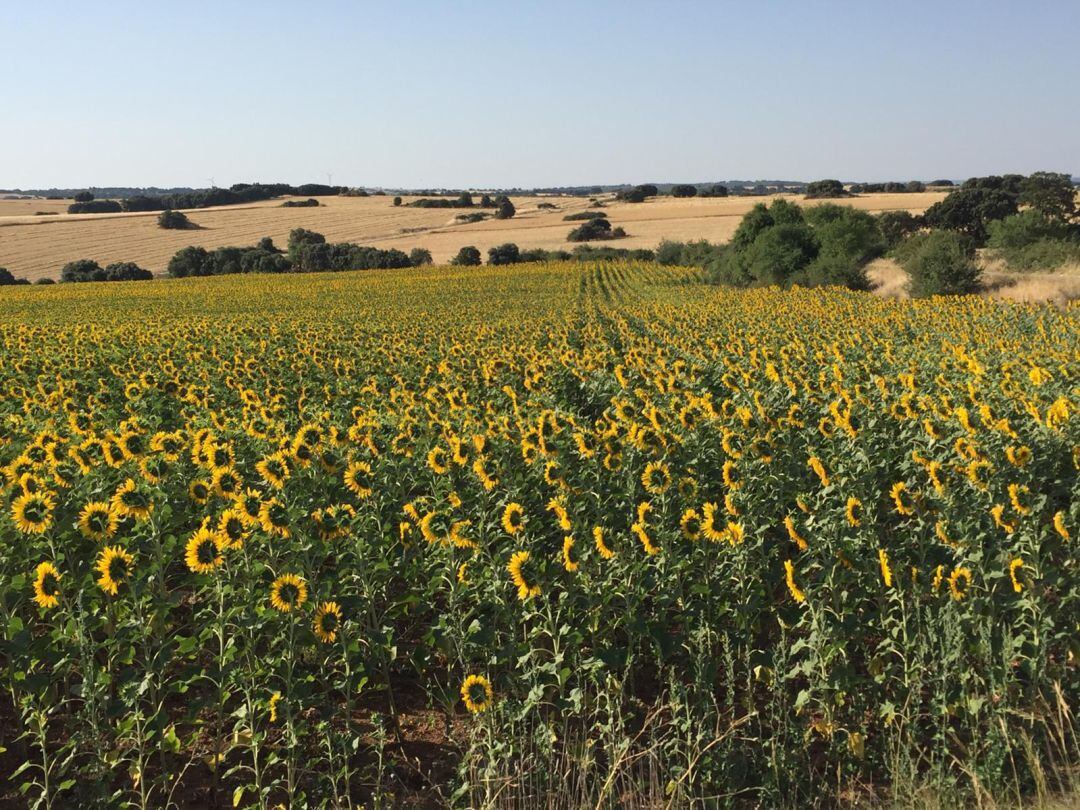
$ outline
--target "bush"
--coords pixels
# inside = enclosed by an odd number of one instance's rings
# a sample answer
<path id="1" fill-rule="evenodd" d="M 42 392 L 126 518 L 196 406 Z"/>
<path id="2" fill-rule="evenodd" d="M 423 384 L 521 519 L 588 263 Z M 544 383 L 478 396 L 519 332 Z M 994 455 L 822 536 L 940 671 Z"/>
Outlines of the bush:
<path id="1" fill-rule="evenodd" d="M 988 234 L 988 226 L 991 221 L 1002 219 L 1017 213 L 1017 196 L 1001 187 L 969 185 L 972 181 L 967 181 L 962 188 L 951 192 L 946 198 L 930 207 L 924 214 L 924 220 L 929 227 L 951 230 L 967 236 L 978 246 L 984 245 Z M 981 178 L 977 180 L 989 180 L 993 178 Z"/>
<path id="2" fill-rule="evenodd" d="M 28 284 L 29 282 L 24 279 L 16 279 L 7 268 L 0 267 L 0 286 L 10 286 Z"/>
<path id="3" fill-rule="evenodd" d="M 610 222 L 605 218 L 601 217 L 587 220 L 581 225 L 571 230 L 567 237 L 567 241 L 576 242 L 610 239 L 625 236 L 625 232 L 620 228 L 613 231 Z"/>
<path id="4" fill-rule="evenodd" d="M 980 272 L 973 260 L 971 242 L 960 235 L 949 231 L 933 231 L 925 234 L 917 234 L 909 238 L 901 253 L 903 257 L 902 265 L 910 276 L 909 291 L 913 296 L 920 297 L 935 295 L 965 294 L 975 292 L 979 286 Z"/>
<path id="5" fill-rule="evenodd" d="M 429 249 L 416 247 L 412 249 L 409 254 L 409 261 L 411 265 L 415 267 L 432 264 L 432 255 Z"/>
<path id="6" fill-rule="evenodd" d="M 54 279 L 48 277 L 44 277 L 39 279 L 34 282 L 35 285 L 50 285 L 56 283 Z"/>
<path id="7" fill-rule="evenodd" d="M 94 193 L 90 191 L 82 191 L 75 194 L 73 197 L 74 202 L 79 203 L 85 203 L 93 201 L 95 197 Z"/>
<path id="8" fill-rule="evenodd" d="M 542 202 L 537 205 L 537 210 L 558 210 L 558 206 L 554 204 L 546 202 Z"/>
<path id="9" fill-rule="evenodd" d="M 85 202 L 77 202 L 68 206 L 67 212 L 70 214 L 81 214 L 88 213 L 92 214 L 107 213 L 119 213 L 123 210 L 121 204 L 114 200 L 92 200 Z"/>
<path id="10" fill-rule="evenodd" d="M 129 281 L 148 280 L 153 278 L 152 273 L 130 262 L 113 263 L 102 269 L 96 261 L 85 259 L 69 262 L 61 269 L 61 281 L 71 283 L 110 281 Z"/>
<path id="11" fill-rule="evenodd" d="M 728 247 L 724 245 L 710 243 L 705 240 L 687 243 L 666 240 L 661 242 L 655 253 L 655 259 L 659 264 L 690 267 L 699 267 L 712 271 L 717 271 L 722 258 Z"/>
<path id="12" fill-rule="evenodd" d="M 121 262 L 107 265 L 104 269 L 104 281 L 141 281 L 153 279 L 153 274 L 149 271 L 131 262 Z"/>
<path id="13" fill-rule="evenodd" d="M 486 220 L 490 215 L 484 212 L 477 211 L 475 212 L 463 213 L 455 216 L 455 222 L 462 224 L 470 224 Z"/>
<path id="14" fill-rule="evenodd" d="M 395 196 L 393 199 L 393 204 L 395 207 L 403 205 L 402 204 L 402 197 L 400 196 Z"/>
<path id="15" fill-rule="evenodd" d="M 812 182 L 807 185 L 805 195 L 806 199 L 836 198 L 848 196 L 848 192 L 846 192 L 843 185 L 840 181 L 832 179 L 826 179 Z"/>
<path id="16" fill-rule="evenodd" d="M 290 257 L 294 257 L 297 251 L 302 245 L 321 244 L 325 244 L 326 240 L 322 234 L 302 228 L 297 228 L 290 231 L 287 246 Z"/>
<path id="17" fill-rule="evenodd" d="M 287 200 L 281 203 L 281 207 L 293 208 L 296 207 L 318 207 L 322 204 L 317 199 L 311 198 L 303 200 Z"/>
<path id="18" fill-rule="evenodd" d="M 164 203 L 160 197 L 154 197 L 143 195 L 134 195 L 121 201 L 122 209 L 126 212 L 160 211 L 165 209 Z"/>
<path id="19" fill-rule="evenodd" d="M 678 184 L 671 187 L 671 196 L 678 198 L 685 198 L 697 196 L 698 191 L 696 186 L 688 184 Z"/>
<path id="20" fill-rule="evenodd" d="M 615 198 L 632 203 L 643 203 L 648 196 L 640 186 L 626 191 L 622 191 L 617 194 Z"/>
<path id="21" fill-rule="evenodd" d="M 190 246 L 181 249 L 171 258 L 167 267 L 167 276 L 178 278 L 208 275 L 203 269 L 207 266 L 209 254 L 207 250 L 198 246 Z"/>
<path id="22" fill-rule="evenodd" d="M 520 260 L 520 252 L 518 246 L 514 243 L 506 243 L 489 249 L 488 254 L 488 265 L 502 265 L 518 263 Z"/>
<path id="23" fill-rule="evenodd" d="M 275 246 L 271 237 L 266 236 L 261 238 L 257 244 L 257 249 L 268 252 L 277 253 L 281 253 L 280 249 Z"/>
<path id="24" fill-rule="evenodd" d="M 497 209 L 494 215 L 495 219 L 503 220 L 513 218 L 516 213 L 516 209 L 508 197 L 502 197 L 498 202 Z"/>
<path id="25" fill-rule="evenodd" d="M 804 224 L 782 224 L 770 228 L 761 233 L 745 252 L 741 262 L 742 271 L 756 282 L 768 285 L 786 285 L 791 277 L 808 266 L 817 256 L 820 248 L 811 228 Z"/>
<path id="26" fill-rule="evenodd" d="M 462 266 L 479 266 L 482 262 L 482 258 L 479 250 L 474 246 L 466 246 L 461 248 L 457 254 L 450 262 L 451 265 Z"/>
<path id="27" fill-rule="evenodd" d="M 1018 199 L 1019 204 L 1029 206 L 1049 220 L 1060 223 L 1071 223 L 1077 215 L 1076 198 L 1077 191 L 1069 174 L 1048 172 L 1035 172 L 1021 182 Z"/>
<path id="28" fill-rule="evenodd" d="M 1069 226 L 1059 220 L 1049 218 L 1039 210 L 1032 208 L 989 224 L 988 247 L 1014 270 L 1054 269 L 1070 263 L 1080 262 L 1080 241 L 1077 237 L 1077 229 Z"/>
<path id="29" fill-rule="evenodd" d="M 888 211 L 880 213 L 877 217 L 878 225 L 884 241 L 886 251 L 890 251 L 897 247 L 905 238 L 919 230 L 922 226 L 922 218 L 907 211 Z"/>
<path id="30" fill-rule="evenodd" d="M 607 213 L 600 211 L 583 211 L 563 216 L 563 221 L 583 221 L 595 219 L 607 219 Z"/>
<path id="31" fill-rule="evenodd" d="M 165 229 L 191 229 L 193 225 L 185 214 L 179 211 L 165 210 L 158 216 L 158 227 Z"/>

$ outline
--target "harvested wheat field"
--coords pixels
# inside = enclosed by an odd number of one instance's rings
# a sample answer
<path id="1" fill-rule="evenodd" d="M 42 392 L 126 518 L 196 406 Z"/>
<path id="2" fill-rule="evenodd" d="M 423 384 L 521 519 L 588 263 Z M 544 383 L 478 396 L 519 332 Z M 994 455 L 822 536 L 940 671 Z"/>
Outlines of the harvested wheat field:
<path id="1" fill-rule="evenodd" d="M 436 263 L 446 263 L 463 245 L 474 245 L 484 252 L 492 246 L 513 241 L 523 250 L 571 248 L 565 237 L 575 224 L 562 221 L 567 214 L 584 210 L 591 204 L 586 197 L 512 197 L 518 213 L 513 219 L 460 224 L 453 219 L 462 210 L 413 208 L 406 205 L 395 207 L 390 196 L 323 197 L 319 208 L 282 208 L 280 199 L 240 206 L 200 209 L 187 212 L 199 230 L 166 231 L 157 226 L 157 212 L 36 216 L 35 211 L 66 211 L 67 201 L 39 200 L 0 200 L 0 267 L 7 267 L 14 275 L 33 280 L 46 277 L 57 278 L 64 263 L 85 257 L 103 264 L 128 260 L 161 275 L 176 250 L 194 244 L 210 249 L 227 245 L 252 245 L 265 235 L 284 247 L 290 229 L 302 227 L 323 233 L 329 241 L 345 241 L 385 248 L 428 248 Z M 761 197 L 698 198 L 682 199 L 661 196 L 637 205 L 605 199 L 604 209 L 613 226 L 623 226 L 629 237 L 608 243 L 623 248 L 654 248 L 662 239 L 727 241 L 743 216 Z M 945 196 L 941 191 L 912 194 L 874 194 L 834 201 L 872 211 L 899 210 L 922 211 Z M 537 208 L 544 202 L 559 206 L 555 211 Z"/>

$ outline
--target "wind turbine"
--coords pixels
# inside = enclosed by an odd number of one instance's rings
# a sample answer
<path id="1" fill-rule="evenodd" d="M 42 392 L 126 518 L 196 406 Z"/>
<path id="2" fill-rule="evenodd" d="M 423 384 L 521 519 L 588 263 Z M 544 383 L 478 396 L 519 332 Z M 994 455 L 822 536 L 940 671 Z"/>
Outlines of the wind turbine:
<path id="1" fill-rule="evenodd" d="M 215 178 L 212 177 L 208 178 L 210 185 L 210 189 L 216 188 L 214 179 Z"/>

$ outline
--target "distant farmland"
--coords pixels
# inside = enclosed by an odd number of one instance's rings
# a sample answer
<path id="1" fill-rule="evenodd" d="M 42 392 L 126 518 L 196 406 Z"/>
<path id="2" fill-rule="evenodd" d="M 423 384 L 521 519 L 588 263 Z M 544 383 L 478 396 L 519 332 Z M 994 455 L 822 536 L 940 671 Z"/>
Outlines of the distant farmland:
<path id="1" fill-rule="evenodd" d="M 238 206 L 192 210 L 187 213 L 199 230 L 163 231 L 157 224 L 157 212 L 113 214 L 67 215 L 65 202 L 50 200 L 0 200 L 0 266 L 28 279 L 57 278 L 64 263 L 85 257 L 103 264 L 130 261 L 161 275 L 177 249 L 196 244 L 207 248 L 250 245 L 267 235 L 284 248 L 290 229 L 302 227 L 323 233 L 329 241 L 346 241 L 383 248 L 428 248 L 436 263 L 446 263 L 463 245 L 475 245 L 484 253 L 492 246 L 512 241 L 521 248 L 570 249 L 565 237 L 574 224 L 562 221 L 565 215 L 587 209 L 589 198 L 512 196 L 518 214 L 512 219 L 460 224 L 453 219 L 460 209 L 428 209 L 403 206 L 395 207 L 391 196 L 322 197 L 320 208 L 284 208 L 281 199 Z M 622 248 L 654 248 L 662 239 L 727 241 L 748 209 L 763 198 L 747 197 L 677 199 L 663 196 L 638 204 L 615 202 L 604 196 L 604 211 L 614 225 L 624 227 L 629 237 L 605 243 Z M 909 194 L 871 194 L 835 201 L 876 212 L 904 209 L 919 213 L 945 196 L 941 191 Z M 537 208 L 543 202 L 559 206 L 555 211 Z"/>

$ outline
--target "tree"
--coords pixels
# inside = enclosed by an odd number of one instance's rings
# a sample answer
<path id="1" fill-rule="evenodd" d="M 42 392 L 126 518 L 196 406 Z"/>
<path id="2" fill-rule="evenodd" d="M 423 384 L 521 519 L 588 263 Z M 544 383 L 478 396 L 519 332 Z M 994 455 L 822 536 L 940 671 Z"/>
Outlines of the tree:
<path id="1" fill-rule="evenodd" d="M 922 218 L 907 211 L 887 211 L 877 215 L 878 225 L 885 243 L 885 250 L 891 250 L 901 243 L 906 237 L 915 232 L 922 226 Z"/>
<path id="2" fill-rule="evenodd" d="M 488 265 L 502 265 L 518 263 L 520 260 L 520 252 L 518 246 L 514 243 L 507 243 L 494 247 L 490 248 L 488 252 Z"/>
<path id="3" fill-rule="evenodd" d="M 947 197 L 930 207 L 924 214 L 925 223 L 930 227 L 955 231 L 970 237 L 978 247 L 986 243 L 988 223 L 1017 213 L 1017 197 L 1006 191 L 1001 183 L 996 187 L 973 184 L 969 179 L 961 189 L 952 191 Z"/>
<path id="4" fill-rule="evenodd" d="M 209 254 L 206 249 L 198 246 L 190 246 L 180 249 L 170 260 L 167 267 L 167 276 L 177 278 L 208 275 Z"/>
<path id="5" fill-rule="evenodd" d="M 402 197 L 400 196 L 395 196 L 393 199 L 393 205 L 396 207 L 401 206 L 402 202 Z"/>
<path id="6" fill-rule="evenodd" d="M 80 259 L 64 265 L 61 271 L 61 281 L 71 283 L 76 282 L 99 281 L 104 280 L 104 271 L 96 261 L 87 259 Z"/>
<path id="7" fill-rule="evenodd" d="M 832 198 L 836 198 L 846 196 L 843 184 L 839 181 L 834 179 L 826 179 L 812 182 L 807 185 L 805 195 L 807 199 Z"/>
<path id="8" fill-rule="evenodd" d="M 696 197 L 698 191 L 696 186 L 688 184 L 679 184 L 672 186 L 671 196 L 678 198 Z"/>
<path id="9" fill-rule="evenodd" d="M 512 202 L 505 196 L 498 199 L 497 209 L 494 215 L 494 219 L 508 219 L 513 217 L 516 213 L 516 209 Z"/>
<path id="10" fill-rule="evenodd" d="M 567 241 L 576 242 L 580 242 L 601 239 L 609 239 L 613 237 L 610 222 L 605 218 L 594 218 L 586 221 L 581 225 L 571 230 L 567 237 Z"/>
<path id="11" fill-rule="evenodd" d="M 786 285 L 792 276 L 806 268 L 818 255 L 819 245 L 811 229 L 806 224 L 782 224 L 769 228 L 760 234 L 745 252 L 742 265 L 747 275 L 759 283 L 771 285 Z"/>
<path id="12" fill-rule="evenodd" d="M 658 192 L 658 187 L 654 184 L 640 184 L 635 188 L 638 190 L 646 197 L 657 196 Z"/>
<path id="13" fill-rule="evenodd" d="M 74 202 L 79 203 L 84 203 L 93 201 L 95 197 L 94 193 L 88 190 L 76 193 L 73 198 Z"/>
<path id="14" fill-rule="evenodd" d="M 151 272 L 131 262 L 121 262 L 107 265 L 104 269 L 103 273 L 105 281 L 137 281 L 150 280 L 154 277 Z"/>
<path id="15" fill-rule="evenodd" d="M 450 262 L 451 265 L 462 266 L 479 266 L 482 262 L 482 258 L 479 250 L 474 246 L 466 246 L 461 248 L 457 254 Z"/>
<path id="16" fill-rule="evenodd" d="M 473 207 L 474 205 L 473 199 L 471 193 L 467 192 L 461 192 L 455 204 L 456 207 Z"/>
<path id="17" fill-rule="evenodd" d="M 912 236 L 902 264 L 910 276 L 909 290 L 912 295 L 918 297 L 938 295 L 965 294 L 975 292 L 979 287 L 980 271 L 973 261 L 968 241 L 958 234 L 950 231 L 934 231 Z"/>
<path id="18" fill-rule="evenodd" d="M 11 286 L 26 282 L 15 278 L 6 268 L 0 267 L 0 286 Z"/>
<path id="19" fill-rule="evenodd" d="M 179 211 L 174 211 L 170 209 L 162 212 L 158 218 L 158 224 L 160 228 L 167 229 L 189 229 L 195 227 L 184 213 Z"/>
<path id="20" fill-rule="evenodd" d="M 903 190 L 908 193 L 920 193 L 926 190 L 925 184 L 920 181 L 914 180 L 907 182 Z"/>
<path id="21" fill-rule="evenodd" d="M 288 239 L 288 255 L 295 261 L 296 255 L 303 245 L 325 244 L 326 240 L 322 234 L 302 228 L 297 228 L 290 231 Z"/>
<path id="22" fill-rule="evenodd" d="M 418 247 L 411 250 L 409 256 L 409 261 L 411 265 L 415 267 L 432 264 L 432 253 L 427 249 Z"/>
<path id="23" fill-rule="evenodd" d="M 258 250 L 273 253 L 282 253 L 274 244 L 272 238 L 268 236 L 264 236 L 259 241 L 256 246 Z"/>
<path id="24" fill-rule="evenodd" d="M 1023 180 L 1020 184 L 1018 204 L 1028 206 L 1037 211 L 1050 220 L 1069 224 L 1077 217 L 1076 190 L 1069 174 L 1040 171 L 1032 174 Z"/>
<path id="25" fill-rule="evenodd" d="M 709 196 L 716 197 L 725 197 L 729 196 L 729 190 L 725 185 L 719 184 L 715 184 L 710 187 Z"/>
<path id="26" fill-rule="evenodd" d="M 760 202 L 755 204 L 749 212 L 743 217 L 731 239 L 732 246 L 738 250 L 748 248 L 761 232 L 775 224 L 767 206 Z"/>
<path id="27" fill-rule="evenodd" d="M 626 191 L 619 192 L 616 198 L 632 203 L 643 203 L 648 195 L 643 191 L 641 187 L 636 187 Z"/>

